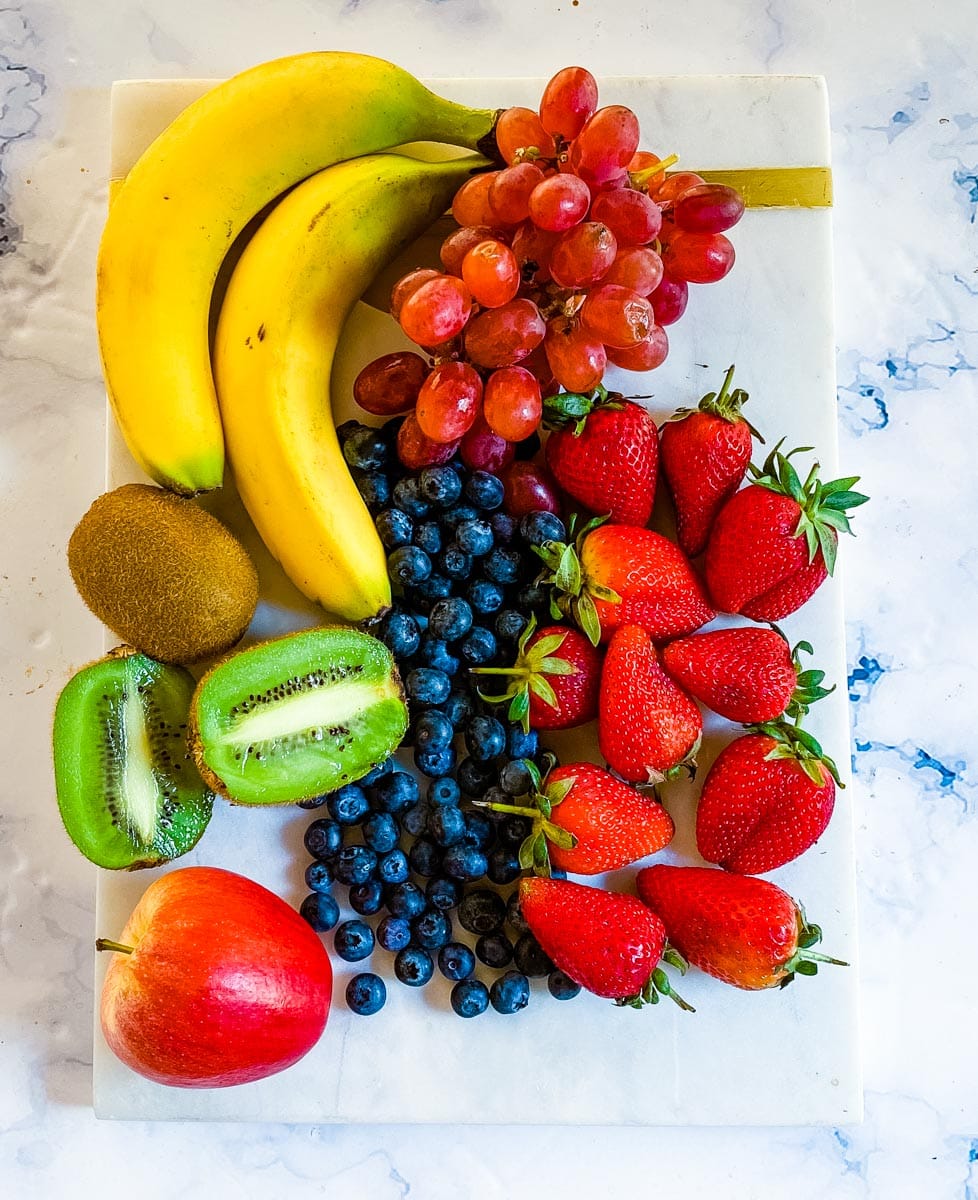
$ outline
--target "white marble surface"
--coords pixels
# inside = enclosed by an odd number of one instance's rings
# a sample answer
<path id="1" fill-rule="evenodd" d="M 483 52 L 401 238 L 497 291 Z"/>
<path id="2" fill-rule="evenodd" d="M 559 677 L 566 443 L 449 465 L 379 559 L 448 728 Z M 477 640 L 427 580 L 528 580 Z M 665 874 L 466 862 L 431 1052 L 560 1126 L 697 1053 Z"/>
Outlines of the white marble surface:
<path id="1" fill-rule="evenodd" d="M 929 1198 L 968 1200 L 978 1192 L 978 1083 L 972 1015 L 978 996 L 973 937 L 974 863 L 978 857 L 971 681 L 978 657 L 969 619 L 978 571 L 974 419 L 978 357 L 978 97 L 973 66 L 978 40 L 967 6 L 946 0 L 921 8 L 901 0 L 755 4 L 748 0 L 688 4 L 446 0 L 277 0 L 59 1 L 0 8 L 0 220 L 3 564 L 0 568 L 5 767 L 0 820 L 0 1177 L 9 1196 L 180 1196 L 506 1198 L 548 1192 L 581 1198 L 657 1187 L 676 1197 Z M 95 625 L 63 618 L 73 604 L 62 549 L 77 515 L 101 488 L 104 404 L 91 318 L 92 264 L 104 203 L 104 90 L 109 81 L 120 76 L 221 76 L 263 58 L 314 46 L 369 49 L 424 74 L 543 74 L 574 60 L 601 74 L 715 72 L 819 72 L 828 78 L 834 139 L 840 454 L 844 468 L 861 473 L 874 502 L 860 512 L 858 553 L 848 554 L 845 575 L 857 834 L 866 1115 L 863 1125 L 824 1129 L 600 1129 L 583 1138 L 575 1130 L 107 1124 L 91 1116 L 91 944 L 94 871 L 64 842 L 53 806 L 46 743 L 53 696 L 98 638 Z M 516 1118 L 535 1120 L 517 1079 L 506 1078 Z"/>

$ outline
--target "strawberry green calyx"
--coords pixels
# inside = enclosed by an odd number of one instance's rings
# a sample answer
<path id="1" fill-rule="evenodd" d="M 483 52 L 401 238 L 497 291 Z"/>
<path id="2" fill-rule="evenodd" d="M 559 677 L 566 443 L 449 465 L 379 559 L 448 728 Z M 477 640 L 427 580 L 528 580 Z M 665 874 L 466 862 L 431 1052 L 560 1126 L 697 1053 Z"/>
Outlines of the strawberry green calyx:
<path id="1" fill-rule="evenodd" d="M 851 489 L 860 477 L 845 477 L 822 484 L 818 477 L 819 463 L 815 462 L 803 483 L 789 460 L 795 454 L 810 451 L 813 447 L 798 447 L 786 454 L 781 453 L 779 442 L 767 457 L 761 469 L 750 463 L 747 473 L 754 484 L 794 500 L 800 508 L 799 520 L 793 535 L 805 537 L 810 562 L 814 561 L 817 553 L 821 550 L 827 573 L 833 575 L 837 552 L 837 536 L 839 532 L 852 533 L 847 511 L 867 502 L 869 497 Z"/>
<path id="2" fill-rule="evenodd" d="M 785 973 L 777 985 L 782 988 L 793 982 L 796 973 L 807 977 L 817 975 L 819 963 L 843 966 L 849 966 L 847 962 L 816 951 L 812 948 L 822 940 L 822 930 L 818 925 L 808 922 L 803 909 L 798 905 L 798 925 L 797 948 L 790 958 L 782 965 Z"/>
<path id="3" fill-rule="evenodd" d="M 683 999 L 673 988 L 665 971 L 661 966 L 656 966 L 640 993 L 614 1001 L 618 1007 L 641 1008 L 649 1004 L 658 1004 L 661 997 L 668 997 L 684 1011 L 695 1012 L 695 1008 Z M 667 944 L 660 961 L 666 963 L 677 970 L 681 976 L 685 974 L 688 968 L 687 960 L 674 948 Z"/>
<path id="4" fill-rule="evenodd" d="M 545 565 L 536 582 L 551 588 L 550 613 L 554 620 L 572 619 L 595 646 L 599 645 L 601 633 L 600 622 L 594 602 L 594 597 L 616 604 L 622 599 L 615 591 L 586 578 L 581 567 L 583 544 L 589 534 L 608 520 L 606 516 L 591 518 L 578 529 L 579 517 L 576 513 L 569 522 L 569 542 L 549 541 L 533 548 Z"/>
<path id="5" fill-rule="evenodd" d="M 588 416 L 598 408 L 618 410 L 624 406 L 625 400 L 621 394 L 608 392 L 601 383 L 589 394 L 582 393 L 562 392 L 546 398 L 543 403 L 543 424 L 549 430 L 565 429 L 573 426 L 574 435 L 581 435 Z"/>
<path id="6" fill-rule="evenodd" d="M 536 617 L 532 616 L 519 640 L 517 660 L 510 668 L 472 668 L 472 674 L 509 676 L 512 680 L 504 693 L 495 695 L 486 694 L 479 690 L 480 697 L 488 703 L 509 703 L 507 715 L 511 722 L 520 722 L 525 732 L 529 732 L 530 692 L 552 708 L 558 708 L 558 699 L 546 676 L 566 676 L 578 674 L 578 668 L 572 663 L 556 655 L 566 638 L 566 632 L 545 636 L 528 649 L 528 643 L 537 627 Z"/>
<path id="7" fill-rule="evenodd" d="M 519 865 L 524 870 L 531 870 L 538 875 L 549 877 L 551 873 L 549 842 L 569 851 L 577 845 L 577 837 L 552 820 L 553 811 L 566 797 L 577 781 L 575 776 L 547 783 L 547 777 L 558 761 L 552 754 L 548 756 L 545 774 L 530 760 L 522 760 L 532 781 L 532 787 L 526 796 L 527 804 L 514 805 L 484 801 L 474 801 L 474 805 L 498 812 L 527 817 L 533 821 L 533 828 L 521 844 L 518 854 Z"/>
<path id="8" fill-rule="evenodd" d="M 740 388 L 730 390 L 735 368 L 732 364 L 727 371 L 719 392 L 710 392 L 703 396 L 695 409 L 686 407 L 677 408 L 668 420 L 678 421 L 696 411 L 720 418 L 730 423 L 743 422 L 754 437 L 763 445 L 765 440 L 758 430 L 743 417 L 741 409 L 749 398 L 748 392 Z"/>
<path id="9" fill-rule="evenodd" d="M 810 656 L 814 654 L 813 646 L 806 640 L 802 640 L 790 649 L 791 661 L 797 677 L 796 686 L 787 704 L 783 715 L 797 723 L 808 714 L 812 705 L 834 692 L 836 685 L 826 688 L 822 686 L 826 672 L 816 669 L 803 669 L 800 657 L 802 651 Z M 783 631 L 773 622 L 768 622 L 770 628 L 782 638 L 786 645 L 790 644 Z"/>
<path id="10" fill-rule="evenodd" d="M 777 743 L 765 757 L 768 761 L 789 759 L 797 762 L 808 777 L 820 788 L 825 782 L 821 768 L 825 767 L 838 787 L 844 787 L 834 761 L 824 753 L 820 744 L 812 735 L 795 724 L 789 724 L 781 718 L 776 721 L 744 726 L 749 732 L 770 737 Z"/>

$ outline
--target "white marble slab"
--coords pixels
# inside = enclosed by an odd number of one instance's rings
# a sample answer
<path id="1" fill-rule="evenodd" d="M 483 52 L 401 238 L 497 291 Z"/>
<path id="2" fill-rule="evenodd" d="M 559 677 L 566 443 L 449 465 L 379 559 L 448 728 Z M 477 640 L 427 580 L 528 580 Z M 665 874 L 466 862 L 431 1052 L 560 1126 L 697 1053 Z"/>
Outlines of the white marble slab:
<path id="1" fill-rule="evenodd" d="M 771 877 L 803 901 L 825 931 L 826 949 L 853 964 L 773 993 L 743 994 L 692 971 L 681 988 L 698 1011 L 690 1018 L 669 1005 L 645 1012 L 619 1011 L 589 995 L 563 1006 L 537 993 L 529 1009 L 513 1020 L 490 1013 L 475 1022 L 460 1022 L 447 1008 L 447 986 L 440 980 L 421 993 L 390 983 L 387 1007 L 369 1021 L 349 1015 L 341 998 L 347 977 L 358 969 L 337 961 L 336 1006 L 320 1046 L 286 1073 L 246 1087 L 202 1092 L 163 1088 L 133 1074 L 113 1057 L 95 1029 L 95 1113 L 114 1119 L 266 1120 L 321 1123 L 507 1123 L 516 1118 L 544 1124 L 815 1124 L 859 1121 L 862 1103 L 856 1015 L 856 963 L 851 788 L 841 792 L 830 829 L 813 851 Z M 737 382 L 752 393 L 748 416 L 770 439 L 816 446 L 826 479 L 836 470 L 830 215 L 829 211 L 750 211 L 734 233 L 738 265 L 722 284 L 694 290 L 686 317 L 670 330 L 673 350 L 665 366 L 645 380 L 619 376 L 622 387 L 651 396 L 649 407 L 660 416 L 716 387 L 731 360 L 738 365 Z M 629 103 L 641 117 L 644 145 L 662 154 L 678 151 L 689 168 L 828 164 L 826 91 L 817 77 L 602 79 L 602 101 Z M 179 861 L 224 865 L 251 875 L 297 904 L 303 895 L 301 834 L 311 818 L 305 811 L 249 812 L 218 804 L 211 827 L 194 853 Z M 820 706 L 810 725 L 846 775 L 849 759 L 841 578 L 837 578 L 783 625 L 791 640 L 808 637 L 838 691 Z M 128 84 L 114 91 L 112 173 L 121 175 L 149 138 L 203 87 L 202 82 Z M 264 597 L 253 632 L 259 636 L 314 618 L 261 549 L 232 495 L 210 502 L 242 534 L 259 557 Z M 402 342 L 389 319 L 361 304 L 353 316 L 334 380 L 334 401 L 341 418 L 352 414 L 348 387 L 363 361 Z M 102 936 L 113 937 L 154 873 L 98 874 L 97 928 Z M 536 103 L 543 81 L 451 81 L 436 84 L 443 93 L 477 104 Z M 667 858 L 691 861 L 693 793 L 677 785 L 665 793 L 680 830 Z M 108 479 L 111 485 L 138 476 L 109 421 Z M 716 719 L 710 726 L 702 769 L 734 730 Z M 517 1112 L 512 1089 L 486 1082 L 523 1080 Z M 378 950 L 375 967 L 390 979 L 389 956 Z M 96 962 L 96 997 L 106 963 Z"/>

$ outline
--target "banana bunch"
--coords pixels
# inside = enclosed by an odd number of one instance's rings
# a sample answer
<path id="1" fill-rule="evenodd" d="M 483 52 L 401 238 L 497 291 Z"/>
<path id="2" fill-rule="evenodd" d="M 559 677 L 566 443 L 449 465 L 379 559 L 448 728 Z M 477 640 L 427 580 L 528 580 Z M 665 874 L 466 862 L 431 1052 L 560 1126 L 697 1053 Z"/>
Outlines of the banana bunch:
<path id="1" fill-rule="evenodd" d="M 360 620 L 374 616 L 390 599 L 382 548 L 341 456 L 328 409 L 329 377 L 334 345 L 345 316 L 377 271 L 444 211 L 458 186 L 482 160 L 472 156 L 444 164 L 375 153 L 415 141 L 439 142 L 473 150 L 491 136 L 496 113 L 462 106 L 437 96 L 404 70 L 375 57 L 345 52 L 316 52 L 267 62 L 212 89 L 182 113 L 144 153 L 114 196 L 98 252 L 97 323 L 104 374 L 114 414 L 135 461 L 158 483 L 186 496 L 222 486 L 226 435 L 234 475 L 247 508 L 269 549 L 303 592 L 343 619 Z M 235 268 L 222 310 L 212 365 L 208 326 L 218 272 L 242 229 L 272 204 Z"/>

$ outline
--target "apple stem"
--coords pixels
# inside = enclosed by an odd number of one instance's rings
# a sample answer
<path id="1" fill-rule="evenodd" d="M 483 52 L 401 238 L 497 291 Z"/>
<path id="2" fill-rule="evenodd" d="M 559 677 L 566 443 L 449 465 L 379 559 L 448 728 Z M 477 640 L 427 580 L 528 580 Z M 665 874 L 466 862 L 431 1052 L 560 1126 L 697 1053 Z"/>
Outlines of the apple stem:
<path id="1" fill-rule="evenodd" d="M 96 940 L 96 951 L 103 951 L 108 950 L 125 954 L 132 954 L 135 948 L 112 940 L 100 938 Z"/>

